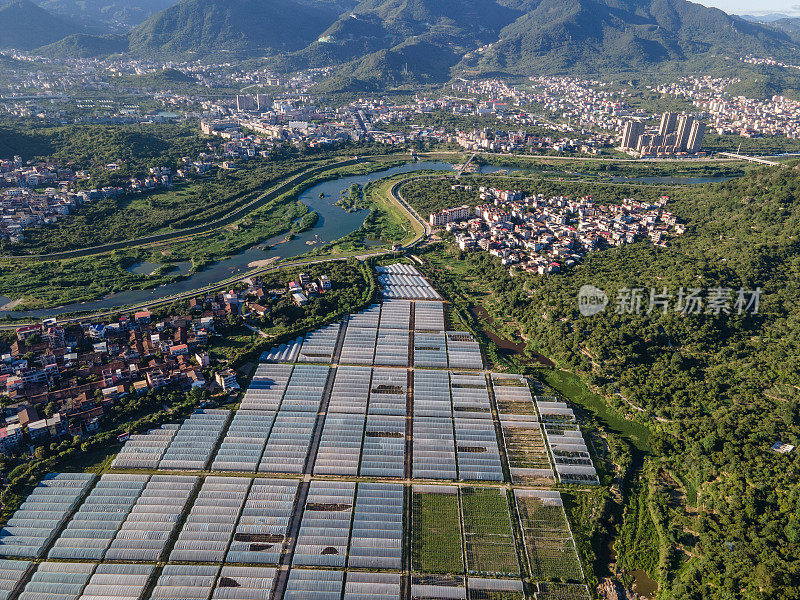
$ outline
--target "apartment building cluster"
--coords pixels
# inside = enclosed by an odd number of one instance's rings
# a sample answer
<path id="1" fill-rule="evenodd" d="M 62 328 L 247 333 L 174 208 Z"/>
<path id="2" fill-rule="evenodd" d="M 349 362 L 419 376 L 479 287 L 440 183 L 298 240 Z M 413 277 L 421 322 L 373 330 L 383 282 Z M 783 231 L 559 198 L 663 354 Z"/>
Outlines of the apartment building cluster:
<path id="1" fill-rule="evenodd" d="M 702 145 L 705 133 L 705 124 L 691 115 L 669 112 L 663 114 L 658 128 L 646 128 L 644 121 L 634 120 L 627 121 L 622 128 L 619 148 L 641 157 L 663 157 L 693 155 L 702 154 Z"/>
<path id="2" fill-rule="evenodd" d="M 800 69 L 800 65 L 793 64 L 789 64 L 782 62 L 770 57 L 758 57 L 751 55 L 747 55 L 739 58 L 741 61 L 748 64 L 760 65 L 775 66 L 783 68 Z"/>
<path id="3" fill-rule="evenodd" d="M 610 135 L 592 134 L 578 138 L 539 135 L 527 133 L 523 130 L 516 131 L 485 128 L 480 130 L 466 131 L 456 130 L 455 133 L 443 136 L 442 141 L 454 143 L 467 150 L 499 153 L 544 152 L 598 154 L 605 148 L 611 147 L 614 138 Z"/>
<path id="4" fill-rule="evenodd" d="M 613 141 L 613 137 L 585 129 L 578 130 L 566 124 L 549 122 L 518 108 L 519 102 L 529 102 L 524 93 L 518 94 L 500 81 L 467 83 L 467 89 L 479 95 L 490 92 L 499 94 L 495 99 L 415 95 L 409 103 L 397 104 L 382 98 L 360 98 L 335 109 L 318 105 L 318 99 L 306 94 L 283 95 L 279 98 L 260 95 L 238 95 L 234 101 L 203 102 L 204 117 L 201 126 L 205 133 L 237 138 L 244 137 L 243 130 L 249 130 L 274 143 L 305 144 L 312 147 L 349 141 L 382 143 L 399 146 L 417 142 L 458 145 L 466 149 L 500 152 L 544 151 L 597 153 Z M 451 113 L 457 116 L 493 117 L 499 126 L 475 130 L 463 130 L 457 127 L 433 126 L 425 124 L 424 117 L 439 112 Z M 555 135 L 533 135 L 527 130 L 532 127 L 554 131 Z"/>
<path id="5" fill-rule="evenodd" d="M 534 92 L 531 97 L 532 101 L 538 104 L 555 117 L 565 119 L 575 127 L 595 128 L 611 131 L 618 129 L 620 119 L 628 116 L 631 112 L 625 99 L 627 94 L 624 89 L 616 88 L 612 83 L 566 77 L 532 77 L 530 81 Z"/>
<path id="6" fill-rule="evenodd" d="M 79 205 L 102 197 L 120 194 L 122 189 L 114 187 L 76 192 L 69 191 L 76 181 L 80 172 L 47 163 L 42 163 L 35 165 L 25 165 L 18 155 L 11 160 L 0 160 L 0 238 L 16 243 L 23 241 L 25 229 L 54 223 L 63 216 L 68 214 Z"/>
<path id="7" fill-rule="evenodd" d="M 521 113 L 534 120 L 536 125 L 564 132 L 598 129 L 613 131 L 619 127 L 620 119 L 639 112 L 631 112 L 626 101 L 626 91 L 607 82 L 566 77 L 530 77 L 530 90 L 512 86 L 500 80 L 460 81 L 452 85 L 454 91 L 460 94 L 468 94 L 480 99 L 485 114 L 510 111 L 513 106 L 520 110 L 530 106 L 536 106 L 544 111 L 552 120 L 548 120 L 524 110 Z"/>
<path id="8" fill-rule="evenodd" d="M 664 247 L 670 238 L 681 234 L 686 230 L 666 208 L 669 198 L 664 196 L 654 203 L 627 199 L 620 205 L 597 204 L 591 196 L 575 199 L 568 197 L 547 197 L 540 194 L 527 196 L 518 190 L 504 190 L 480 187 L 478 192 L 481 203 L 477 205 L 470 216 L 458 220 L 452 219 L 445 224 L 445 228 L 454 234 L 456 243 L 462 251 L 484 251 L 501 259 L 502 263 L 514 269 L 541 275 L 551 274 L 576 264 L 588 253 L 607 247 L 628 244 L 641 239 L 648 239 L 656 245 Z M 464 206 L 437 214 L 442 215 L 462 215 Z M 455 186 L 471 191 L 469 186 Z"/>
<path id="9" fill-rule="evenodd" d="M 782 96 L 774 95 L 770 99 L 761 101 L 738 96 L 694 101 L 695 105 L 709 115 L 713 130 L 720 135 L 731 134 L 747 137 L 779 136 L 791 139 L 800 139 L 800 102 Z"/>
<path id="10" fill-rule="evenodd" d="M 731 134 L 746 137 L 777 136 L 800 140 L 800 102 L 780 95 L 776 95 L 763 99 L 755 99 L 731 94 L 728 89 L 742 81 L 737 78 L 714 78 L 706 75 L 705 77 L 685 77 L 673 83 L 659 86 L 653 89 L 659 93 L 670 95 L 690 100 L 700 113 L 710 124 L 710 128 L 719 135 Z"/>
<path id="11" fill-rule="evenodd" d="M 221 101 L 214 103 L 205 103 L 201 127 L 202 132 L 208 135 L 217 135 L 233 141 L 248 140 L 266 148 L 280 144 L 313 147 L 325 146 L 350 141 L 370 140 L 371 120 L 364 111 L 353 107 L 331 108 L 317 106 L 313 98 L 306 94 L 276 97 L 257 94 L 253 95 L 239 95 L 232 101 Z"/>

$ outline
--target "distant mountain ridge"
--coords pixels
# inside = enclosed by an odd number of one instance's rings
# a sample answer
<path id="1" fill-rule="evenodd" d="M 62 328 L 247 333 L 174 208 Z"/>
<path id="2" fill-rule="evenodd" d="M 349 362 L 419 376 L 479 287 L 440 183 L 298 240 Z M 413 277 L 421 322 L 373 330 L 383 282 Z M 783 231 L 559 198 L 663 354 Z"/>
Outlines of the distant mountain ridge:
<path id="1" fill-rule="evenodd" d="M 41 52 L 53 56 L 97 56 L 124 51 L 140 57 L 171 59 L 267 57 L 278 71 L 335 65 L 337 73 L 319 89 L 377 89 L 386 84 L 444 81 L 461 74 L 491 73 L 519 75 L 650 71 L 662 64 L 749 54 L 800 61 L 800 47 L 794 24 L 779 20 L 767 26 L 684 0 L 363 0 L 357 4 L 352 0 L 182 0 L 156 14 L 124 36 L 93 36 L 73 28 L 68 38 L 55 24 L 60 17 L 48 16 L 53 25 Z M 13 0 L 17 11 L 42 10 L 27 0 Z M 122 0 L 39 0 L 43 2 L 110 2 Z M 134 0 L 139 6 L 143 2 L 167 2 L 171 0 Z M 36 47 L 25 38 L 27 48 Z"/>
<path id="2" fill-rule="evenodd" d="M 772 22 L 784 19 L 793 18 L 790 15 L 782 13 L 768 13 L 770 14 L 756 15 L 739 15 L 742 19 L 753 22 L 766 23 L 772 23 Z"/>
<path id="3" fill-rule="evenodd" d="M 792 17 L 775 20 L 771 22 L 770 25 L 771 26 L 785 32 L 796 42 L 800 43 L 800 17 Z"/>
<path id="4" fill-rule="evenodd" d="M 338 15 L 334 5 L 323 2 L 300 2 L 293 0 L 184 0 L 150 18 L 130 33 L 130 52 L 152 56 L 170 56 L 186 54 L 238 54 L 262 52 L 284 52 L 297 50 L 311 43 Z"/>
<path id="5" fill-rule="evenodd" d="M 750 53 L 762 55 L 799 54 L 800 49 L 782 32 L 729 15 L 720 10 L 681 0 L 520 0 L 508 0 L 528 9 L 525 15 L 500 31 L 499 41 L 483 54 L 465 62 L 465 66 L 486 70 L 499 70 L 522 74 L 533 68 L 549 72 L 593 72 L 611 70 L 639 69 L 670 60 L 680 61 L 703 54 L 729 54 L 736 56 Z"/>
<path id="6" fill-rule="evenodd" d="M 472 0 L 465 2 L 422 0 L 366 0 L 330 27 L 319 41 L 281 62 L 296 67 L 345 60 L 338 77 L 340 85 L 370 88 L 378 79 L 402 81 L 410 71 L 423 80 L 437 75 L 444 78 L 461 73 L 503 73 L 523 75 L 546 73 L 584 73 L 637 71 L 669 61 L 683 61 L 701 55 L 727 55 L 800 56 L 800 49 L 785 32 L 735 17 L 721 11 L 682 0 Z"/>
<path id="7" fill-rule="evenodd" d="M 85 24 L 93 29 L 104 27 L 112 30 L 99 33 L 125 32 L 140 24 L 153 15 L 175 4 L 179 0 L 36 0 L 38 5 L 51 13 Z"/>
<path id="8" fill-rule="evenodd" d="M 0 48 L 7 49 L 31 50 L 41 46 L 55 42 L 82 29 L 79 25 L 64 18 L 52 14 L 38 6 L 29 0 L 12 0 L 0 6 Z"/>

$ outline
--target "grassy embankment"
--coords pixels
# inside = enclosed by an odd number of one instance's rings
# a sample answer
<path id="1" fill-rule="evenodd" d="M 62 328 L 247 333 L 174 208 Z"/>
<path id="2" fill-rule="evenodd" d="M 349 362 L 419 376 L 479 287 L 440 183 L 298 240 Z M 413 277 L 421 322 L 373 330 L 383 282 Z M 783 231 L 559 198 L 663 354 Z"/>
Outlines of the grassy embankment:
<path id="1" fill-rule="evenodd" d="M 108 294 L 128 290 L 155 288 L 180 278 L 175 272 L 159 270 L 152 275 L 137 275 L 128 270 L 131 266 L 144 261 L 167 265 L 190 260 L 195 272 L 212 263 L 243 251 L 249 247 L 292 230 L 295 222 L 300 221 L 295 231 L 311 224 L 303 218 L 310 214 L 308 208 L 296 201 L 298 196 L 307 189 L 321 182 L 345 176 L 365 174 L 393 166 L 397 161 L 388 159 L 337 168 L 315 176 L 268 202 L 236 223 L 206 235 L 199 235 L 190 239 L 127 250 L 121 250 L 84 258 L 34 262 L 24 259 L 0 258 L 0 294 L 14 300 L 24 298 L 17 308 L 43 308 L 98 299 Z"/>

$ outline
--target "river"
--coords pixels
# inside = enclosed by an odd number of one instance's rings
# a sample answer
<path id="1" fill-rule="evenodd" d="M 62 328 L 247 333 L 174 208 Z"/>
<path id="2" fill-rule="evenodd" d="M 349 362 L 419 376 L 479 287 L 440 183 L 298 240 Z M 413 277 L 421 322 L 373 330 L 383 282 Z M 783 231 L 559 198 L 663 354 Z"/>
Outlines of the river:
<path id="1" fill-rule="evenodd" d="M 10 316 L 21 319 L 29 318 L 41 319 L 65 314 L 109 310 L 169 297 L 213 284 L 250 270 L 249 263 L 271 259 L 288 259 L 302 255 L 321 244 L 337 240 L 360 228 L 368 214 L 366 210 L 348 212 L 335 205 L 342 192 L 354 184 L 362 185 L 398 174 L 424 170 L 453 171 L 450 163 L 423 161 L 391 168 L 369 174 L 345 177 L 320 183 L 303 192 L 297 199 L 320 216 L 314 228 L 297 235 L 294 240 L 286 241 L 284 235 L 262 241 L 241 253 L 220 261 L 179 281 L 161 286 L 155 289 L 133 290 L 115 293 L 98 300 L 71 304 L 55 308 L 23 311 L 0 311 L 0 316 Z M 144 272 L 151 267 L 150 263 L 137 266 Z"/>

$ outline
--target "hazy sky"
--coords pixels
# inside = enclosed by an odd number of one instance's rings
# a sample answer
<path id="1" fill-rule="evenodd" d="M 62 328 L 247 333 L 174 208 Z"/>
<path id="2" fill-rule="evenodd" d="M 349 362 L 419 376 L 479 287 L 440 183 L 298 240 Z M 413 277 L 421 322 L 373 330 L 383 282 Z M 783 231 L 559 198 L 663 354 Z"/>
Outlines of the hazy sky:
<path id="1" fill-rule="evenodd" d="M 797 0 L 761 0 L 755 4 L 752 0 L 692 0 L 707 6 L 714 6 L 732 14 L 753 14 L 780 13 L 795 15 L 800 16 L 800 2 Z"/>

